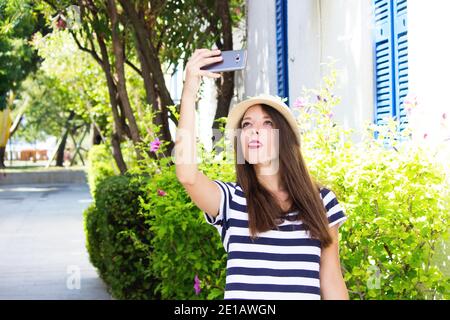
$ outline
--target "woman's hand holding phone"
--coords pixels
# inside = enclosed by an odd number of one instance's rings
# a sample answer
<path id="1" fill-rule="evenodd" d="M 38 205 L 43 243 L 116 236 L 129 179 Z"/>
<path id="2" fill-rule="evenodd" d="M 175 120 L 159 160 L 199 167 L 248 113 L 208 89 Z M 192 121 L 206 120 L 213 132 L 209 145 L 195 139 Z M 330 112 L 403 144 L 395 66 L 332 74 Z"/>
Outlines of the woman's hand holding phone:
<path id="1" fill-rule="evenodd" d="M 205 70 L 201 70 L 202 67 L 215 63 L 222 61 L 223 57 L 219 55 L 221 54 L 221 50 L 197 49 L 188 61 L 186 68 L 185 80 L 183 88 L 183 95 L 188 94 L 196 96 L 199 89 L 201 81 L 201 77 L 204 76 L 211 78 L 220 78 L 220 74 Z"/>

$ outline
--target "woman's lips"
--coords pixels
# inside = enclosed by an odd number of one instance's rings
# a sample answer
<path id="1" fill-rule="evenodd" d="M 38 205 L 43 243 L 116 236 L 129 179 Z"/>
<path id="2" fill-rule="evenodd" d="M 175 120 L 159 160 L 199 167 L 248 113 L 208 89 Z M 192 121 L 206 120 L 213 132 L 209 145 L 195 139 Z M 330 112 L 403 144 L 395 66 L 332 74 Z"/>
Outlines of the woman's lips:
<path id="1" fill-rule="evenodd" d="M 248 148 L 251 149 L 257 149 L 261 147 L 263 145 L 258 141 L 250 141 L 248 145 Z"/>

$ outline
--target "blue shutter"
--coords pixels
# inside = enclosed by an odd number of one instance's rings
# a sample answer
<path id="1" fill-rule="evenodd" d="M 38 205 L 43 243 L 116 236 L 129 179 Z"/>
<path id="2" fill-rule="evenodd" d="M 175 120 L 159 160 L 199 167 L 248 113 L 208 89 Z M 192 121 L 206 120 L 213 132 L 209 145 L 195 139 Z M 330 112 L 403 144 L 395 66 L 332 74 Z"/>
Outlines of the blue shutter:
<path id="1" fill-rule="evenodd" d="M 407 0 L 374 0 L 375 14 L 375 99 L 375 124 L 384 124 L 383 119 L 387 117 L 394 117 L 400 122 L 400 130 L 403 130 L 407 123 L 407 119 L 406 112 L 403 106 L 403 102 L 408 92 L 408 59 Z"/>
<path id="2" fill-rule="evenodd" d="M 404 129 L 407 123 L 406 111 L 403 106 L 403 102 L 408 93 L 408 46 L 407 15 L 407 0 L 394 0 L 394 31 L 395 53 L 395 72 L 396 76 L 395 78 L 396 98 L 397 96 L 394 112 L 400 122 L 400 130 Z"/>
<path id="3" fill-rule="evenodd" d="M 374 52 L 375 61 L 375 124 L 384 124 L 384 118 L 393 116 L 393 108 L 395 97 L 394 91 L 395 83 L 393 82 L 394 76 L 392 67 L 394 62 L 392 36 L 392 6 L 389 0 L 374 0 L 375 8 L 375 54 Z"/>
<path id="4" fill-rule="evenodd" d="M 277 64 L 277 86 L 278 96 L 285 98 L 289 98 L 289 92 L 288 65 L 288 52 L 287 23 L 287 0 L 276 0 L 275 4 L 276 22 L 276 42 Z"/>

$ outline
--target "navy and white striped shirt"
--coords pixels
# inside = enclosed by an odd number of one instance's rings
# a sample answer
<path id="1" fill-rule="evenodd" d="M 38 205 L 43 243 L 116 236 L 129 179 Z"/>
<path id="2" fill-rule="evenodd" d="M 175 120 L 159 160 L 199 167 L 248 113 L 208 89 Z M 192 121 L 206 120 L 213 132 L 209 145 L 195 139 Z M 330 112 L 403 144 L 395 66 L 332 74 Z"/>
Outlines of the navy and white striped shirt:
<path id="1" fill-rule="evenodd" d="M 319 275 L 320 267 L 321 245 L 319 240 L 311 238 L 301 221 L 290 221 L 286 220 L 275 230 L 259 233 L 254 241 L 250 237 L 246 199 L 240 186 L 235 183 L 225 183 L 219 180 L 214 180 L 221 191 L 221 202 L 218 216 L 214 218 L 205 211 L 204 215 L 208 223 L 215 226 L 221 235 L 224 247 L 228 254 L 226 280 L 225 299 L 267 299 L 271 300 L 306 299 L 320 299 L 320 280 Z M 347 218 L 334 193 L 326 188 L 321 188 L 320 194 L 327 212 L 330 227 L 336 225 L 340 226 Z M 294 212 L 288 215 L 298 214 Z"/>

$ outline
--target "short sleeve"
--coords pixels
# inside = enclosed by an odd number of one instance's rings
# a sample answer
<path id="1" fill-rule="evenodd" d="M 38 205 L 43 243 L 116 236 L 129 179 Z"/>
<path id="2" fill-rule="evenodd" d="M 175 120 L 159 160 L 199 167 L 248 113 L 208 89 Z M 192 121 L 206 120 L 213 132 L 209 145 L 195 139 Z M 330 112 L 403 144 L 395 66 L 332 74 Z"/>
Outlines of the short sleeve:
<path id="1" fill-rule="evenodd" d="M 225 237 L 226 230 L 228 229 L 227 219 L 229 207 L 229 200 L 231 196 L 230 190 L 226 183 L 219 180 L 213 180 L 219 188 L 221 197 L 218 215 L 215 217 L 209 213 L 205 212 L 204 213 L 205 218 L 207 223 L 211 225 L 215 226 L 221 235 L 223 241 Z"/>
<path id="2" fill-rule="evenodd" d="M 335 194 L 329 189 L 323 188 L 321 191 L 321 196 L 325 207 L 330 228 L 336 225 L 339 227 L 347 220 L 344 209 L 338 201 Z"/>

